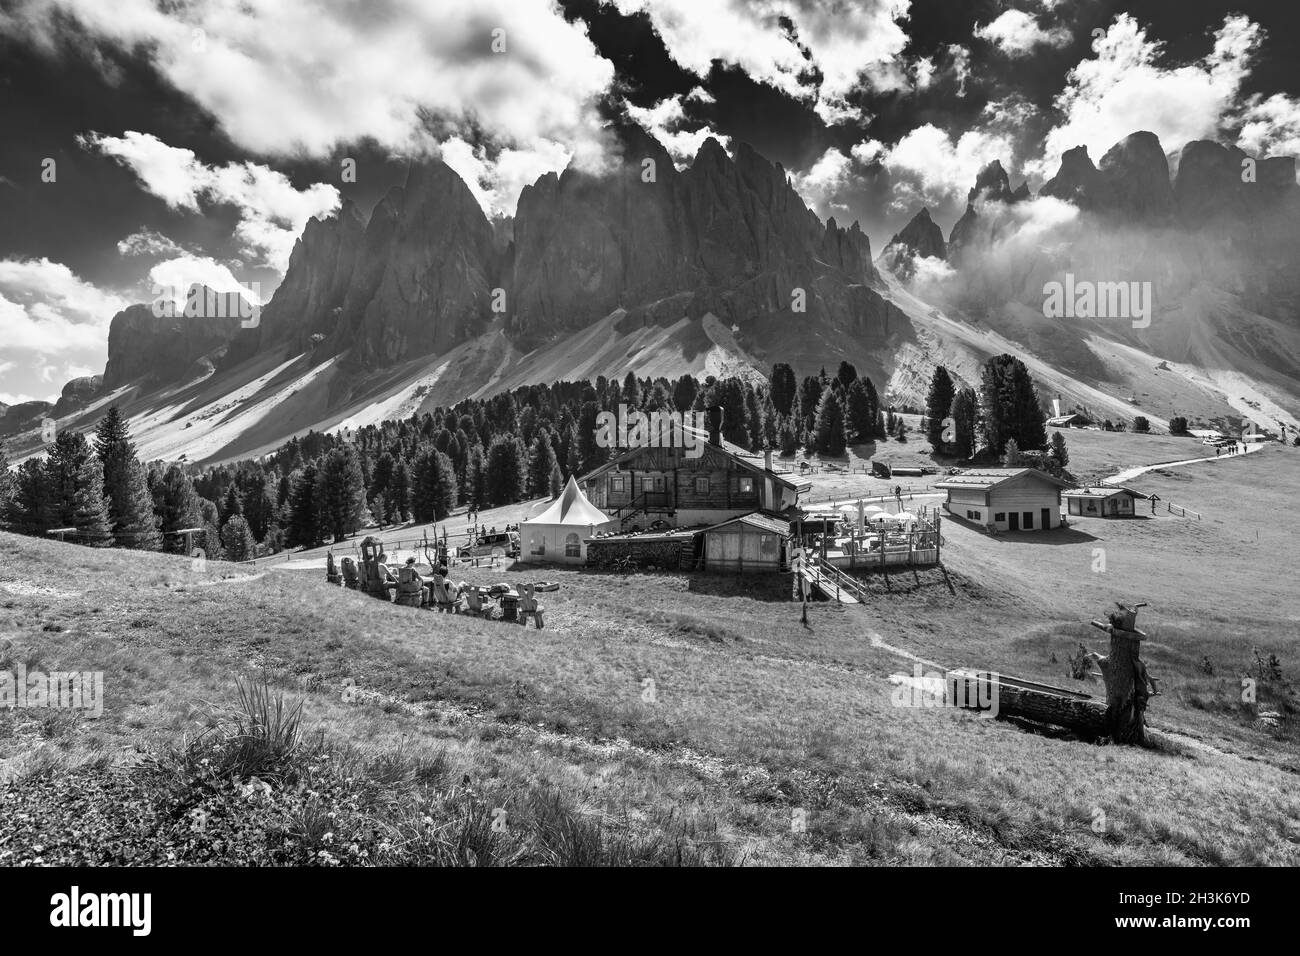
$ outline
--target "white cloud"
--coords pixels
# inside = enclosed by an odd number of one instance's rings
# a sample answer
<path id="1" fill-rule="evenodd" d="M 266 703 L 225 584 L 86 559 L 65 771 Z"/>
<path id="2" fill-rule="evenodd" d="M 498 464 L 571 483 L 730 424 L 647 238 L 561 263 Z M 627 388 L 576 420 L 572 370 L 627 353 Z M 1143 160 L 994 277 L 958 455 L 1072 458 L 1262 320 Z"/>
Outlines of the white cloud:
<path id="1" fill-rule="evenodd" d="M 191 150 L 169 146 L 151 134 L 127 130 L 122 137 L 105 136 L 92 132 L 78 138 L 84 147 L 109 155 L 134 172 L 145 189 L 175 209 L 198 213 L 204 202 L 235 206 L 242 216 L 234 232 L 245 255 L 282 273 L 286 268 L 294 243 L 310 218 L 328 214 L 339 208 L 339 191 L 332 185 L 317 182 L 299 191 L 285 175 L 266 166 L 249 162 L 209 166 L 200 161 Z"/>
<path id="2" fill-rule="evenodd" d="M 148 56 L 161 75 L 214 116 L 233 141 L 262 156 L 329 155 L 337 146 L 370 138 L 391 151 L 408 153 L 432 149 L 436 140 L 472 126 L 503 145 L 519 145 L 547 139 L 568 143 L 580 157 L 593 162 L 602 151 L 601 123 L 593 104 L 613 80 L 613 65 L 598 55 L 581 22 L 568 23 L 551 0 L 385 0 L 381 3 L 341 3 L 334 0 L 196 0 L 163 6 L 152 0 L 46 0 L 23 9 L 13 23 L 46 44 L 73 19 L 91 34 Z"/>
<path id="3" fill-rule="evenodd" d="M 571 154 L 560 144 L 544 140 L 527 149 L 502 149 L 492 158 L 483 146 L 476 148 L 457 136 L 441 144 L 440 153 L 442 160 L 463 179 L 486 214 L 490 216 L 513 214 L 520 193 L 525 185 L 531 184 L 546 172 L 562 170 L 570 162 Z"/>
<path id="4" fill-rule="evenodd" d="M 991 43 L 1007 55 L 1014 58 L 1028 55 L 1038 46 L 1060 47 L 1066 45 L 1071 39 L 1069 31 L 1061 26 L 1045 30 L 1035 17 L 1020 10 L 1008 9 L 989 23 L 975 26 L 974 35 Z"/>
<path id="5" fill-rule="evenodd" d="M 169 299 L 175 303 L 178 311 L 182 311 L 186 303 L 186 294 L 192 284 L 200 284 L 220 293 L 237 293 L 254 305 L 262 305 L 264 299 L 257 284 L 240 282 L 226 265 L 209 258 L 187 254 L 158 263 L 150 269 L 148 277 L 150 303 L 156 298 Z"/>
<path id="6" fill-rule="evenodd" d="M 684 128 L 689 124 L 683 105 L 683 99 L 680 95 L 662 100 L 653 107 L 641 108 L 629 103 L 623 105 L 632 120 L 645 129 L 663 145 L 679 169 L 688 165 L 708 138 L 716 138 L 724 147 L 729 145 L 730 138 L 716 133 L 705 125 L 693 130 Z M 685 98 L 690 101 L 699 87 Z"/>
<path id="7" fill-rule="evenodd" d="M 853 161 L 840 150 L 833 147 L 828 149 L 806 172 L 791 172 L 792 185 L 813 211 L 824 219 L 833 216 L 842 216 L 850 207 L 840 199 L 850 188 L 854 180 Z"/>
<path id="8" fill-rule="evenodd" d="M 1216 32 L 1213 50 L 1202 60 L 1177 66 L 1162 66 L 1163 46 L 1150 38 L 1133 17 L 1120 13 L 1105 34 L 1094 42 L 1095 57 L 1083 60 L 1067 75 L 1067 85 L 1054 103 L 1064 117 L 1046 136 L 1043 158 L 1026 165 L 1031 172 L 1045 179 L 1054 174 L 1063 151 L 1085 144 L 1095 160 L 1111 146 L 1134 131 L 1146 130 L 1156 134 L 1167 151 L 1179 150 L 1191 140 L 1215 136 L 1231 113 L 1261 37 L 1259 26 L 1243 16 L 1229 15 Z"/>
<path id="9" fill-rule="evenodd" d="M 948 133 L 929 123 L 908 132 L 884 154 L 883 163 L 896 178 L 911 182 L 919 193 L 933 201 L 963 197 L 973 185 L 979 170 L 993 160 L 1008 161 L 1014 152 L 1015 140 L 1012 134 L 977 128 L 968 130 L 954 141 Z"/>
<path id="10" fill-rule="evenodd" d="M 125 237 L 117 243 L 118 253 L 124 256 L 173 256 L 184 254 L 185 250 L 170 238 L 152 229 L 144 228 Z"/>
<path id="11" fill-rule="evenodd" d="M 906 16 L 911 0 L 863 0 L 849 5 L 837 0 L 714 0 L 612 0 L 621 13 L 643 12 L 649 17 L 675 63 L 700 77 L 707 75 L 714 61 L 741 68 L 752 78 L 810 103 L 827 123 L 865 119 L 846 99 L 860 84 L 883 90 L 906 90 L 911 82 L 900 56 L 908 37 L 898 21 Z M 782 15 L 793 22 L 796 36 L 789 36 L 779 23 Z M 812 64 L 823 74 L 820 86 L 813 82 Z M 811 64 L 800 48 L 801 44 L 809 50 Z"/>
<path id="12" fill-rule="evenodd" d="M 1254 97 L 1239 114 L 1240 131 L 1237 145 L 1247 152 L 1260 157 L 1272 155 L 1300 156 L 1300 100 L 1279 93 L 1266 98 Z"/>
<path id="13" fill-rule="evenodd" d="M 4 368 L 4 392 L 0 400 L 30 401 L 40 396 L 52 400 L 68 378 L 89 374 L 91 368 L 102 367 L 106 357 L 107 333 L 112 317 L 129 303 L 122 297 L 82 280 L 63 264 L 44 259 L 0 259 L 0 363 Z"/>

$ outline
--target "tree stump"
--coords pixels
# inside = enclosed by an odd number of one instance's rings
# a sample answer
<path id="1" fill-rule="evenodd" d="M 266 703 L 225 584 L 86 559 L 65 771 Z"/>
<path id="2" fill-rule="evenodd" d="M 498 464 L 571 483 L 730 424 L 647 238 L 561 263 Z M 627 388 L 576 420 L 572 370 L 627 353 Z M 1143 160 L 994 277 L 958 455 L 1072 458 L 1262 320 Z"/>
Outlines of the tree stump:
<path id="1" fill-rule="evenodd" d="M 1140 642 L 1146 635 L 1135 627 L 1137 609 L 1146 606 L 1144 602 L 1131 607 L 1116 602 L 1121 611 L 1110 614 L 1107 622 L 1093 621 L 1091 625 L 1110 634 L 1109 656 L 1090 655 L 1099 664 L 1107 693 L 1106 729 L 1114 743 L 1140 745 L 1145 743 L 1144 714 L 1149 697 L 1149 680 L 1144 663 L 1140 660 Z"/>

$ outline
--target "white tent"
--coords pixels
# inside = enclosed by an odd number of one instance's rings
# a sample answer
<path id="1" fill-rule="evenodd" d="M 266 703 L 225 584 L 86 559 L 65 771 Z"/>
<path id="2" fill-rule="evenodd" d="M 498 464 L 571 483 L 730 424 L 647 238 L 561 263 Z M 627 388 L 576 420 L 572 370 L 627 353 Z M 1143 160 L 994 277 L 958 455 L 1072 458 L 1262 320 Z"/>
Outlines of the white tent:
<path id="1" fill-rule="evenodd" d="M 591 504 L 571 476 L 562 493 L 545 511 L 521 523 L 522 560 L 530 562 L 570 564 L 583 564 L 586 557 L 586 539 L 601 531 L 613 529 L 617 523 L 606 514 Z"/>

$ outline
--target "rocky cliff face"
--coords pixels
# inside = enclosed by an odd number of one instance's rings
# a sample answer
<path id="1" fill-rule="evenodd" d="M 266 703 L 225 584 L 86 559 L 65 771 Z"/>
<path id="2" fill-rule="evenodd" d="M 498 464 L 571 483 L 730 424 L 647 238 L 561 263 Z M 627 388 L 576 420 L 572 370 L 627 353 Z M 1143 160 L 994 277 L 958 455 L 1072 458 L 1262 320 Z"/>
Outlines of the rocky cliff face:
<path id="1" fill-rule="evenodd" d="M 960 263 L 964 257 L 964 250 L 970 246 L 991 241 L 996 238 L 997 218 L 981 214 L 985 207 L 991 203 L 1010 205 L 1028 198 L 1030 192 L 1024 182 L 1019 189 L 1012 191 L 1008 177 L 999 160 L 994 160 L 981 169 L 972 188 L 968 191 L 968 205 L 964 214 L 954 225 L 949 235 L 947 251 L 949 260 Z"/>
<path id="2" fill-rule="evenodd" d="M 229 344 L 242 334 L 254 334 L 242 326 L 250 309 L 236 294 L 221 294 L 196 285 L 191 291 L 185 308 L 172 315 L 157 316 L 149 305 L 133 305 L 115 315 L 110 324 L 107 362 L 103 376 L 103 388 L 112 389 L 125 384 L 159 385 L 182 381 L 211 371 L 224 357 Z"/>
<path id="3" fill-rule="evenodd" d="M 942 260 L 946 258 L 946 247 L 940 227 L 931 219 L 928 209 L 922 208 L 899 233 L 895 234 L 882 252 L 878 260 L 882 268 L 886 268 L 904 280 L 910 279 L 915 272 L 915 259 L 920 256 Z"/>
<path id="4" fill-rule="evenodd" d="M 868 239 L 857 225 L 822 224 L 789 184 L 784 170 L 741 144 L 732 158 L 715 139 L 706 140 L 689 169 L 678 172 L 663 147 L 640 128 L 628 126 L 615 131 L 620 146 L 607 169 L 597 175 L 574 169 L 544 176 L 522 191 L 515 217 L 489 223 L 457 174 L 438 161 L 413 165 L 403 188 L 391 190 L 365 223 L 351 205 L 329 220 L 310 223 L 294 250 L 284 282 L 264 312 L 256 344 L 261 348 L 282 343 L 332 354 L 348 351 L 350 365 L 375 370 L 411 357 L 444 353 L 500 315 L 518 346 L 529 349 L 560 333 L 585 327 L 621 307 L 637 318 L 661 322 L 713 313 L 727 323 L 741 325 L 803 310 L 813 319 L 854 326 L 883 338 L 885 302 L 868 285 L 877 280 Z"/>

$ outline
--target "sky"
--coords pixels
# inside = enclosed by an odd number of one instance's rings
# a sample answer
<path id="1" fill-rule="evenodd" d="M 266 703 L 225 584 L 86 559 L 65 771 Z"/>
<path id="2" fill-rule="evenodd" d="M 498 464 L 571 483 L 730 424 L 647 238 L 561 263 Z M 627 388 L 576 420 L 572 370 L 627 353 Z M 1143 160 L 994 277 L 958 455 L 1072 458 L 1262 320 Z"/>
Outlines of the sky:
<path id="1" fill-rule="evenodd" d="M 979 169 L 993 158 L 1035 190 L 1053 174 L 1063 150 L 1084 144 L 1095 161 L 1128 132 L 1155 131 L 1173 162 L 1187 141 L 1205 138 L 1238 145 L 1253 155 L 1300 155 L 1300 5 L 1273 1 L 1128 0 L 475 0 L 179 0 L 3 0 L 0 7 L 0 403 L 56 398 L 66 380 L 103 371 L 109 321 L 121 308 L 196 281 L 266 299 L 275 291 L 304 223 L 353 200 L 366 213 L 403 175 L 409 157 L 438 155 L 459 172 L 489 215 L 511 215 L 521 187 L 569 164 L 598 170 L 608 155 L 608 124 L 629 119 L 646 127 L 684 167 L 709 135 L 730 147 L 742 140 L 784 167 L 809 205 L 824 218 L 860 222 L 876 253 L 924 205 L 947 234 Z"/>

